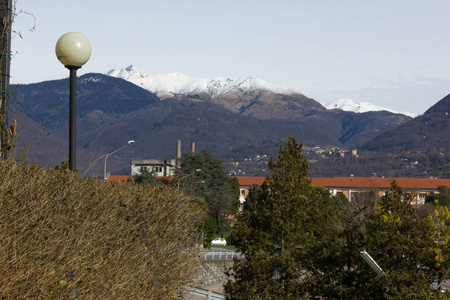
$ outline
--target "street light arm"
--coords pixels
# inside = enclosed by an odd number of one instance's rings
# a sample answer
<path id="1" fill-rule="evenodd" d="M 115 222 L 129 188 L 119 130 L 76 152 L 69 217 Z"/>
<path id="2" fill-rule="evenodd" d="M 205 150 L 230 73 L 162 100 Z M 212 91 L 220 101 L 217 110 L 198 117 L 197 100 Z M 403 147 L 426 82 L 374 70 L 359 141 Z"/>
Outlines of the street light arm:
<path id="1" fill-rule="evenodd" d="M 130 140 L 132 141 L 127 141 L 129 142 L 125 145 L 108 154 L 105 156 L 104 171 L 104 180 L 106 180 L 107 179 L 106 174 L 106 162 L 108 157 L 113 154 L 134 143 L 134 140 Z"/>
<path id="2" fill-rule="evenodd" d="M 187 175 L 183 177 L 182 176 L 179 180 L 178 178 L 177 186 L 179 190 L 180 185 L 180 181 L 185 178 L 190 176 L 194 174 L 190 174 L 188 175 Z"/>
<path id="3" fill-rule="evenodd" d="M 109 156 L 119 151 L 128 146 L 129 145 L 125 145 L 121 147 L 120 148 L 106 155 L 105 159 Z"/>

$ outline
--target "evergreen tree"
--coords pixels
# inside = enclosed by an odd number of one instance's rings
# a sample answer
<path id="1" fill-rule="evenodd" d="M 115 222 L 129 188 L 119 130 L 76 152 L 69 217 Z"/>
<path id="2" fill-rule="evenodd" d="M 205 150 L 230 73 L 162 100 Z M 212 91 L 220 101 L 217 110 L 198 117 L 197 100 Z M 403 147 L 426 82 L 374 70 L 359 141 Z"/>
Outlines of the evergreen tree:
<path id="1" fill-rule="evenodd" d="M 277 162 L 270 158 L 269 165 L 272 174 L 257 192 L 252 195 L 251 208 L 244 211 L 233 228 L 233 234 L 238 252 L 244 253 L 244 258 L 235 260 L 233 268 L 227 273 L 231 278 L 225 285 L 225 292 L 228 299 L 298 299 L 306 295 L 306 288 L 302 280 L 309 276 L 307 269 L 311 256 L 310 250 L 321 233 L 320 223 L 315 220 L 315 213 L 321 216 L 322 190 L 312 187 L 308 174 L 309 164 L 302 152 L 302 145 L 298 143 L 294 137 L 290 136 L 284 140 L 285 147 L 279 147 L 279 154 Z"/>
<path id="2" fill-rule="evenodd" d="M 231 229 L 227 216 L 232 213 L 233 193 L 232 187 L 230 183 L 230 178 L 225 169 L 223 161 L 206 149 L 198 153 L 184 152 L 181 167 L 181 176 L 189 177 L 191 180 L 191 184 L 195 184 L 200 187 L 202 197 L 204 197 L 209 206 L 209 214 L 215 221 L 209 222 L 207 227 L 209 231 L 212 225 L 216 224 L 216 233 L 221 234 Z M 182 179 L 186 184 L 190 181 Z M 207 240 L 211 239 L 210 235 Z M 196 172 L 197 169 L 201 171 Z"/>
<path id="3" fill-rule="evenodd" d="M 231 193 L 232 197 L 230 210 L 232 214 L 236 214 L 239 210 L 240 200 L 239 202 L 240 194 L 240 186 L 239 181 L 236 177 L 232 177 L 229 182 L 230 186 Z"/>

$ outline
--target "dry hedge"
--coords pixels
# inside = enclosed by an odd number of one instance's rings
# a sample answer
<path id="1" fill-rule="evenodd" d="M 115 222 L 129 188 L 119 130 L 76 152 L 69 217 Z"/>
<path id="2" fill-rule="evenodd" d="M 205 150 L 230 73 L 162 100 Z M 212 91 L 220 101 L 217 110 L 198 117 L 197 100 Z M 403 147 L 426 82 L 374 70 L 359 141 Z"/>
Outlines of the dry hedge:
<path id="1" fill-rule="evenodd" d="M 187 196 L 175 189 L 144 184 L 110 184 L 94 178 L 84 178 L 71 173 L 51 170 L 35 165 L 18 164 L 0 160 L 0 299 L 173 299 L 192 283 L 199 266 L 195 244 L 199 231 L 199 224 L 204 216 L 202 208 Z"/>

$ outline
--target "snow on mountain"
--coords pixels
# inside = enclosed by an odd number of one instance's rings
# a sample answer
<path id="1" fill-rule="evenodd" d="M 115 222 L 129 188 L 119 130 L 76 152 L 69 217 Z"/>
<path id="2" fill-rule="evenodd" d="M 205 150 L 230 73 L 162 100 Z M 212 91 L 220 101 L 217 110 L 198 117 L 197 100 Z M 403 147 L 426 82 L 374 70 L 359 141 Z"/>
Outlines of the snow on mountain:
<path id="1" fill-rule="evenodd" d="M 260 91 L 264 91 L 281 94 L 288 94 L 299 93 L 290 88 L 269 83 L 256 76 L 252 76 L 245 78 L 237 79 L 233 79 L 221 77 L 217 77 L 213 79 L 207 78 L 192 78 L 180 73 L 171 73 L 164 75 L 152 75 L 131 65 L 126 68 L 118 70 L 114 69 L 107 72 L 106 75 L 119 78 L 124 79 L 152 92 L 157 93 L 159 96 L 167 94 L 193 94 L 206 93 L 212 96 L 225 95 L 238 91 L 243 92 Z"/>
<path id="2" fill-rule="evenodd" d="M 114 69 L 106 72 L 106 75 L 123 79 L 131 82 L 160 96 L 171 96 L 175 94 L 185 94 L 190 95 L 204 93 L 214 96 L 218 96 L 230 94 L 236 92 L 243 92 L 262 91 L 280 94 L 290 95 L 298 92 L 290 88 L 269 83 L 256 76 L 252 76 L 244 78 L 234 79 L 222 77 L 210 78 L 196 78 L 187 76 L 181 73 L 176 72 L 163 75 L 159 74 L 153 75 L 131 65 L 123 69 Z M 340 109 L 346 111 L 352 111 L 356 113 L 362 113 L 372 111 L 388 111 L 394 113 L 400 113 L 414 118 L 418 116 L 412 113 L 395 111 L 366 102 L 359 102 L 346 98 L 334 101 L 324 106 L 328 109 Z"/>
<path id="3" fill-rule="evenodd" d="M 410 117 L 414 118 L 418 115 L 412 113 L 406 112 L 399 112 L 383 107 L 372 104 L 368 102 L 358 102 L 352 99 L 346 98 L 342 98 L 344 99 L 339 99 L 328 104 L 324 106 L 328 109 L 338 109 L 346 111 L 352 111 L 356 113 L 361 113 L 373 111 L 387 111 L 393 113 L 406 115 Z"/>

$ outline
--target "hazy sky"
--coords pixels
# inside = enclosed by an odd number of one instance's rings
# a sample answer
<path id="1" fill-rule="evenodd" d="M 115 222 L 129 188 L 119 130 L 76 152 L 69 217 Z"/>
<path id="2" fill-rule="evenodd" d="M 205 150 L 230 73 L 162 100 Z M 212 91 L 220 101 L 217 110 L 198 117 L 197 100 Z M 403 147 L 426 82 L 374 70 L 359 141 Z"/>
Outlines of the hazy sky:
<path id="1" fill-rule="evenodd" d="M 11 67 L 12 83 L 29 83 L 68 77 L 68 72 L 56 58 L 54 48 L 59 37 L 68 31 L 78 31 L 88 37 L 92 46 L 92 56 L 86 65 L 78 71 L 79 75 L 91 72 L 103 73 L 114 68 L 124 68 L 131 64 L 151 74 L 166 74 L 172 72 L 180 72 L 191 77 L 226 77 L 237 78 L 256 75 L 269 82 L 290 87 L 322 103 L 327 103 L 340 98 L 351 98 L 360 102 L 368 102 L 400 111 L 407 111 L 420 114 L 450 93 L 450 0 L 420 0 L 335 1 L 315 0 L 230 0 L 224 1 L 200 0 L 17 0 L 17 18 L 13 28 L 21 33 L 22 39 L 17 33 L 12 40 L 13 59 Z"/>

